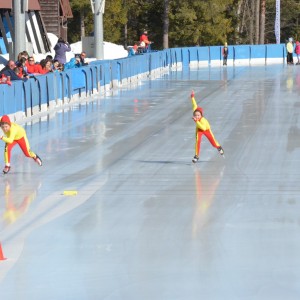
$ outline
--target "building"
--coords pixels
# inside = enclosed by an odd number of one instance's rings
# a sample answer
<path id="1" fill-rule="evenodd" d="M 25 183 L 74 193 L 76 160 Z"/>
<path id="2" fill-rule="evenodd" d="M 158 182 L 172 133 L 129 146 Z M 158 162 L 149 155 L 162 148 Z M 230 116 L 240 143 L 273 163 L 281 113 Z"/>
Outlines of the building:
<path id="1" fill-rule="evenodd" d="M 25 24 L 26 44 L 24 49 L 31 53 L 45 53 L 49 51 L 51 46 L 46 32 L 49 32 L 67 39 L 67 19 L 72 17 L 72 13 L 69 0 L 28 0 L 28 7 L 23 7 L 25 14 Z M 13 40 L 14 40 L 14 21 L 13 8 L 14 0 L 0 0 L 0 53 L 5 54 L 11 52 Z"/>

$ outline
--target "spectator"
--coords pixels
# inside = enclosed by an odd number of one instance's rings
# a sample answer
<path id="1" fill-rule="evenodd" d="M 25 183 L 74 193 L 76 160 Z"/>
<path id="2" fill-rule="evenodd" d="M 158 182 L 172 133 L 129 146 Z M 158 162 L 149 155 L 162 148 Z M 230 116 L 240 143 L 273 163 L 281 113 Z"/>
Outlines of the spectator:
<path id="1" fill-rule="evenodd" d="M 21 78 L 26 77 L 28 76 L 27 72 L 27 68 L 26 63 L 27 59 L 25 57 L 21 57 L 18 63 L 16 64 L 19 69 L 19 77 Z"/>
<path id="2" fill-rule="evenodd" d="M 14 70 L 15 74 L 20 78 L 23 78 L 21 71 L 20 73 L 20 68 L 19 67 L 15 67 Z"/>
<path id="3" fill-rule="evenodd" d="M 81 52 L 80 56 L 80 60 L 81 66 L 87 66 L 89 63 L 85 61 L 86 56 L 86 52 L 82 51 L 84 52 Z"/>
<path id="4" fill-rule="evenodd" d="M 77 68 L 81 67 L 81 60 L 79 56 L 77 55 L 71 59 L 68 63 L 64 64 L 64 70 L 68 69 Z"/>
<path id="5" fill-rule="evenodd" d="M 138 46 L 136 41 L 133 46 L 129 46 L 127 47 L 128 55 L 128 56 L 132 56 L 138 54 L 139 47 Z"/>
<path id="6" fill-rule="evenodd" d="M 146 52 L 150 50 L 149 46 L 150 46 L 151 43 L 148 38 L 148 33 L 145 29 L 143 33 L 140 37 L 140 46 L 142 50 L 142 52 Z"/>
<path id="7" fill-rule="evenodd" d="M 52 68 L 53 72 L 59 71 L 58 70 L 58 65 L 60 64 L 58 60 L 53 60 Z"/>
<path id="8" fill-rule="evenodd" d="M 45 59 L 48 60 L 52 61 L 53 63 L 53 56 L 51 55 L 47 55 Z"/>
<path id="9" fill-rule="evenodd" d="M 53 63 L 52 71 L 54 72 L 58 72 L 63 71 L 63 64 L 60 63 L 56 60 L 54 60 Z"/>
<path id="10" fill-rule="evenodd" d="M 51 61 L 46 59 L 42 59 L 40 62 L 40 63 L 37 68 L 38 72 L 37 73 L 41 75 L 46 74 L 50 72 L 52 72 L 52 63 Z"/>
<path id="11" fill-rule="evenodd" d="M 227 60 L 229 52 L 227 42 L 225 42 L 224 47 L 222 49 L 223 62 L 223 66 L 227 66 Z"/>
<path id="12" fill-rule="evenodd" d="M 298 41 L 296 41 L 295 53 L 297 56 L 297 61 L 296 65 L 299 65 L 300 63 L 300 56 L 299 58 L 300 54 L 300 42 Z"/>
<path id="13" fill-rule="evenodd" d="M 26 58 L 27 60 L 29 56 L 29 55 L 27 51 L 24 50 L 22 53 L 22 56 Z"/>
<path id="14" fill-rule="evenodd" d="M 27 60 L 29 56 L 27 51 L 23 51 L 19 53 L 17 59 L 16 64 L 18 64 L 20 62 L 21 58 L 25 58 Z"/>
<path id="15" fill-rule="evenodd" d="M 135 55 L 135 51 L 133 47 L 132 46 L 128 46 L 127 49 L 128 53 L 128 57 L 133 56 Z"/>
<path id="16" fill-rule="evenodd" d="M 71 50 L 71 48 L 69 44 L 60 37 L 58 40 L 57 44 L 54 47 L 55 52 L 55 56 L 54 59 L 59 61 L 60 63 L 65 64 L 66 62 L 66 52 L 70 52 Z"/>
<path id="17" fill-rule="evenodd" d="M 58 71 L 64 71 L 64 65 L 60 63 L 59 63 L 57 67 Z"/>
<path id="18" fill-rule="evenodd" d="M 287 57 L 287 63 L 288 65 L 292 65 L 294 64 L 293 59 L 294 46 L 293 45 L 293 39 L 291 38 L 289 38 L 287 45 L 286 43 Z"/>
<path id="19" fill-rule="evenodd" d="M 27 69 L 27 73 L 29 74 L 33 74 L 33 75 L 38 73 L 38 66 L 35 62 L 35 60 L 33 56 L 30 56 L 27 61 L 26 65 Z"/>
<path id="20" fill-rule="evenodd" d="M 14 71 L 14 69 L 16 66 L 15 62 L 13 60 L 9 60 L 5 68 L 2 69 L 0 73 L 0 77 L 1 77 L 3 73 L 6 77 L 10 78 L 9 82 L 10 81 L 21 80 L 25 81 L 28 79 L 26 78 L 19 78 Z"/>
<path id="21" fill-rule="evenodd" d="M 140 42 L 144 42 L 146 45 L 150 44 L 150 42 L 148 38 L 148 33 L 145 29 L 143 33 L 140 37 Z"/>

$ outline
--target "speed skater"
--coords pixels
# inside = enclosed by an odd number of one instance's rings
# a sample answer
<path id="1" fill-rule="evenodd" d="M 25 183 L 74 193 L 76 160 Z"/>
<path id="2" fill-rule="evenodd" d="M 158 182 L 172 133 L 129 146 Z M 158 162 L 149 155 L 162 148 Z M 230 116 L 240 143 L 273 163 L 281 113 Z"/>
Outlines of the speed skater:
<path id="1" fill-rule="evenodd" d="M 193 119 L 196 124 L 196 129 L 195 136 L 196 140 L 195 145 L 195 155 L 193 159 L 192 160 L 193 163 L 196 163 L 199 159 L 200 151 L 200 147 L 202 136 L 203 135 L 205 135 L 213 147 L 217 148 L 220 154 L 224 156 L 224 151 L 220 144 L 218 143 L 213 134 L 210 128 L 210 124 L 209 124 L 208 120 L 203 117 L 203 109 L 197 105 L 196 101 L 194 97 L 195 97 L 194 91 L 192 91 L 191 94 L 191 99 L 193 111 Z"/>
<path id="2" fill-rule="evenodd" d="M 40 157 L 36 154 L 30 150 L 30 146 L 27 137 L 25 129 L 19 125 L 15 123 L 11 122 L 9 116 L 5 115 L 0 119 L 1 128 L 5 136 L 0 136 L 0 139 L 4 141 L 5 145 L 4 156 L 5 166 L 2 173 L 7 174 L 10 170 L 11 166 L 10 165 L 11 152 L 13 147 L 17 144 L 19 145 L 25 156 L 33 158 L 36 163 L 40 166 L 42 166 L 42 161 Z"/>

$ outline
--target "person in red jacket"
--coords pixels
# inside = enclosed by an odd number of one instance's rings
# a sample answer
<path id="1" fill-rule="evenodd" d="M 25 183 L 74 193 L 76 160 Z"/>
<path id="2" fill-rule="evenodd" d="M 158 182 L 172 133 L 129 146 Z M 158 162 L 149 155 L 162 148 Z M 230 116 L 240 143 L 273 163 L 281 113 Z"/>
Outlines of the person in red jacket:
<path id="1" fill-rule="evenodd" d="M 32 151 L 31 151 L 29 143 L 27 137 L 25 129 L 19 125 L 15 123 L 11 122 L 9 116 L 5 115 L 0 119 L 1 128 L 5 136 L 0 136 L 0 139 L 5 142 L 5 149 L 4 154 L 5 166 L 2 173 L 6 174 L 10 171 L 11 165 L 10 167 L 11 152 L 12 148 L 17 144 L 19 145 L 23 152 L 25 156 L 29 157 L 34 159 L 34 160 L 38 165 L 42 166 L 42 161 L 40 157 Z"/>
<path id="2" fill-rule="evenodd" d="M 296 65 L 299 65 L 300 63 L 300 45 L 299 41 L 296 41 L 295 53 L 297 57 L 297 61 Z"/>
<path id="3" fill-rule="evenodd" d="M 213 147 L 217 148 L 220 154 L 224 156 L 224 151 L 223 149 L 217 141 L 214 136 L 211 130 L 208 120 L 203 117 L 203 109 L 197 105 L 196 101 L 194 97 L 195 95 L 193 90 L 191 94 L 191 99 L 193 111 L 193 117 L 192 117 L 196 125 L 196 131 L 195 138 L 196 136 L 195 149 L 195 155 L 193 159 L 192 160 L 193 163 L 196 163 L 199 159 L 200 151 L 200 147 L 202 136 L 203 135 L 205 135 Z"/>
<path id="4" fill-rule="evenodd" d="M 143 33 L 140 37 L 140 47 L 144 49 L 142 49 L 143 51 L 141 52 L 147 52 L 148 49 L 150 44 L 151 44 L 151 43 L 148 38 L 148 33 L 145 29 Z"/>
<path id="5" fill-rule="evenodd" d="M 35 60 L 33 56 L 30 56 L 27 61 L 26 65 L 27 69 L 27 73 L 30 74 L 38 74 L 38 66 L 35 62 Z"/>
<path id="6" fill-rule="evenodd" d="M 52 72 L 52 62 L 50 60 L 46 59 L 42 59 L 40 62 L 41 63 L 37 65 L 37 73 L 41 75 L 46 74 L 50 72 Z"/>

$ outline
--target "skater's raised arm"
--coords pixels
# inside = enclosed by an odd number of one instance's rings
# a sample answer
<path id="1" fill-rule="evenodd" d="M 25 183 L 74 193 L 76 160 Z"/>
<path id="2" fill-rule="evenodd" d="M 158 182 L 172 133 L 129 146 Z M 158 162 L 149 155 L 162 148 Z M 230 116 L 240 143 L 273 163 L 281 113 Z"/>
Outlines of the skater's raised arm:
<path id="1" fill-rule="evenodd" d="M 193 89 L 191 93 L 191 96 L 192 108 L 194 112 L 197 108 L 198 107 L 196 101 L 194 97 L 195 95 Z"/>

